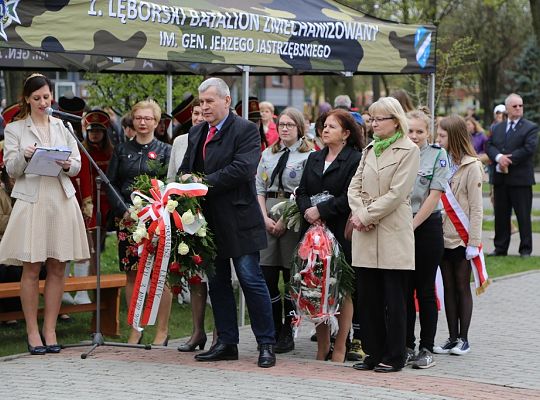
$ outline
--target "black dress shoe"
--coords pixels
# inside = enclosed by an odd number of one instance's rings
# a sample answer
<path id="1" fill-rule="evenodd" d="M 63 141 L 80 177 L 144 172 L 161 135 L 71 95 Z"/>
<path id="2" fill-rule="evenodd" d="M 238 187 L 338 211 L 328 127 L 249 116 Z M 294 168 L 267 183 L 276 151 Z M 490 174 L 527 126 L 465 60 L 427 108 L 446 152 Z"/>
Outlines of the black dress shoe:
<path id="1" fill-rule="evenodd" d="M 200 361 L 210 361 L 233 360 L 238 360 L 238 348 L 236 344 L 224 344 L 219 342 L 209 350 L 209 351 L 195 355 L 195 360 Z"/>
<path id="2" fill-rule="evenodd" d="M 258 366 L 262 368 L 267 368 L 275 366 L 276 362 L 276 359 L 273 348 L 273 345 L 269 344 L 261 344 L 260 349 L 258 361 Z"/>
<path id="3" fill-rule="evenodd" d="M 205 345 L 207 341 L 207 336 L 205 335 L 199 340 L 195 342 L 189 343 L 189 341 L 183 344 L 182 344 L 178 347 L 178 351 L 183 352 L 191 352 L 195 351 L 198 346 L 200 350 L 204 350 Z"/>
<path id="4" fill-rule="evenodd" d="M 370 364 L 368 364 L 364 362 L 360 362 L 353 365 L 353 368 L 357 370 L 364 371 L 373 370 L 374 368 L 374 366 Z"/>
<path id="5" fill-rule="evenodd" d="M 27 342 L 28 351 L 29 351 L 31 355 L 45 355 L 47 351 L 47 350 L 46 346 L 32 346 L 28 343 Z"/>
<path id="6" fill-rule="evenodd" d="M 45 340 L 43 333 L 40 333 L 41 338 L 45 348 L 46 348 L 46 353 L 60 353 L 62 347 L 60 344 L 56 344 L 48 345 Z"/>
<path id="7" fill-rule="evenodd" d="M 388 365 L 378 364 L 374 369 L 375 372 L 387 373 L 396 372 L 400 371 L 402 369 L 392 366 Z"/>

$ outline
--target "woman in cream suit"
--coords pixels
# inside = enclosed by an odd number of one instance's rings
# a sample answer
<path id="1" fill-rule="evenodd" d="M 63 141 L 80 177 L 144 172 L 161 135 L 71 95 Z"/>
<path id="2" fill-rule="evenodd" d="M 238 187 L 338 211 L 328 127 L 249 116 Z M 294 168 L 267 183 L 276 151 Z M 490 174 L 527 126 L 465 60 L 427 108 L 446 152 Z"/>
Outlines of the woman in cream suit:
<path id="1" fill-rule="evenodd" d="M 59 119 L 49 117 L 45 111 L 52 104 L 52 84 L 46 77 L 40 74 L 33 74 L 24 82 L 19 119 L 6 126 L 4 158 L 8 174 L 17 181 L 10 195 L 17 199 L 0 246 L 0 263 L 11 265 L 23 265 L 20 296 L 25 317 L 28 339 L 28 348 L 31 354 L 58 353 L 61 348 L 57 341 L 55 327 L 64 288 L 65 261 L 89 259 L 89 250 L 82 215 L 75 197 L 75 190 L 69 178 L 78 174 L 81 163 L 80 154 L 74 139 Z M 37 147 L 58 147 L 67 148 L 72 152 L 67 161 L 57 161 L 62 168 L 58 176 L 52 177 L 24 173 L 25 169 Z M 44 295 L 45 307 L 43 328 L 40 334 L 37 319 L 39 293 L 38 288 L 41 263 L 46 263 L 47 275 Z"/>
<path id="2" fill-rule="evenodd" d="M 372 104 L 369 109 L 375 138 L 365 149 L 358 169 L 349 186 L 348 197 L 352 215 L 351 220 L 354 228 L 352 239 L 352 265 L 357 268 L 357 304 L 360 321 L 363 348 L 368 355 L 362 363 L 355 364 L 354 368 L 360 370 L 374 370 L 378 372 L 397 372 L 405 365 L 406 303 L 407 287 L 410 271 L 415 269 L 413 221 L 411 206 L 409 200 L 419 166 L 419 148 L 407 137 L 408 123 L 402 107 L 395 98 L 385 97 Z"/>

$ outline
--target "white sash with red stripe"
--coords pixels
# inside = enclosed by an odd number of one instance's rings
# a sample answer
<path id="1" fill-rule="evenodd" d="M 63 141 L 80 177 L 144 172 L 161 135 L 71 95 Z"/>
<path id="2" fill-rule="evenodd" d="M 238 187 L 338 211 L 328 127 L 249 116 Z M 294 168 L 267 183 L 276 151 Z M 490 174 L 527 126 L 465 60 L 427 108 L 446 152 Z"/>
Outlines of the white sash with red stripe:
<path id="1" fill-rule="evenodd" d="M 454 196 L 449 184 L 447 182 L 446 191 L 441 198 L 446 214 L 453 224 L 462 241 L 467 245 L 469 238 L 469 221 L 467 216 Z M 480 243 L 478 256 L 470 260 L 475 282 L 476 295 L 483 293 L 490 282 L 488 276 L 482 246 Z"/>

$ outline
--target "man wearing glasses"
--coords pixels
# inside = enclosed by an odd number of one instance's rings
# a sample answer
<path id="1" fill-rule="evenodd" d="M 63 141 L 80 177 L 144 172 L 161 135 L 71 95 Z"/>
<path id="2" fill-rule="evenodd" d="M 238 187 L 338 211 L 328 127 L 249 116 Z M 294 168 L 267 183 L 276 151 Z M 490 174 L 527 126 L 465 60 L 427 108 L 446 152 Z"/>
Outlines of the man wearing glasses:
<path id="1" fill-rule="evenodd" d="M 531 209 L 532 205 L 532 186 L 535 182 L 534 173 L 534 157 L 538 141 L 538 127 L 535 123 L 523 118 L 523 99 L 517 94 L 512 93 L 505 100 L 508 119 L 494 126 L 492 135 L 486 145 L 486 152 L 494 164 L 495 170 L 491 177 L 494 191 L 495 237 L 494 241 L 495 249 L 490 255 L 497 256 L 506 256 L 510 242 L 511 230 L 510 220 L 513 208 L 516 215 L 519 227 L 520 237 L 519 254 L 523 257 L 529 257 L 532 251 Z"/>

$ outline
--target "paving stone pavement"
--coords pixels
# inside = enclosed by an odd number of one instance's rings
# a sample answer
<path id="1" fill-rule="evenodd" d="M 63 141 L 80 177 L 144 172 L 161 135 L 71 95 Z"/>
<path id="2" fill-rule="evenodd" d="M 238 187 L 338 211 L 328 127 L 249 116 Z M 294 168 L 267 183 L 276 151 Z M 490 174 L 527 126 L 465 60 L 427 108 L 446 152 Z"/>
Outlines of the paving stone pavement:
<path id="1" fill-rule="evenodd" d="M 327 398 L 366 399 L 540 399 L 540 325 L 538 321 L 540 304 L 540 270 L 495 280 L 484 295 L 474 298 L 473 318 L 469 336 L 472 352 L 464 356 L 435 355 L 437 366 L 426 370 L 413 370 L 407 367 L 401 373 L 383 374 L 355 371 L 350 362 L 338 364 L 313 360 L 316 344 L 309 341 L 312 325 L 305 322 L 296 341 L 296 348 L 293 352 L 278 356 L 277 367 L 262 370 L 256 366 L 257 355 L 256 343 L 249 327 L 241 327 L 240 357 L 238 361 L 203 363 L 194 361 L 193 354 L 176 352 L 176 346 L 186 338 L 171 341 L 168 348 L 155 348 L 149 351 L 105 346 L 99 348 L 86 360 L 80 360 L 81 348 L 64 349 L 61 354 L 41 356 L 20 355 L 0 358 L 0 400 L 35 399 L 228 399 L 323 399 Z M 440 312 L 437 343 L 445 340 L 447 333 L 444 312 Z"/>

